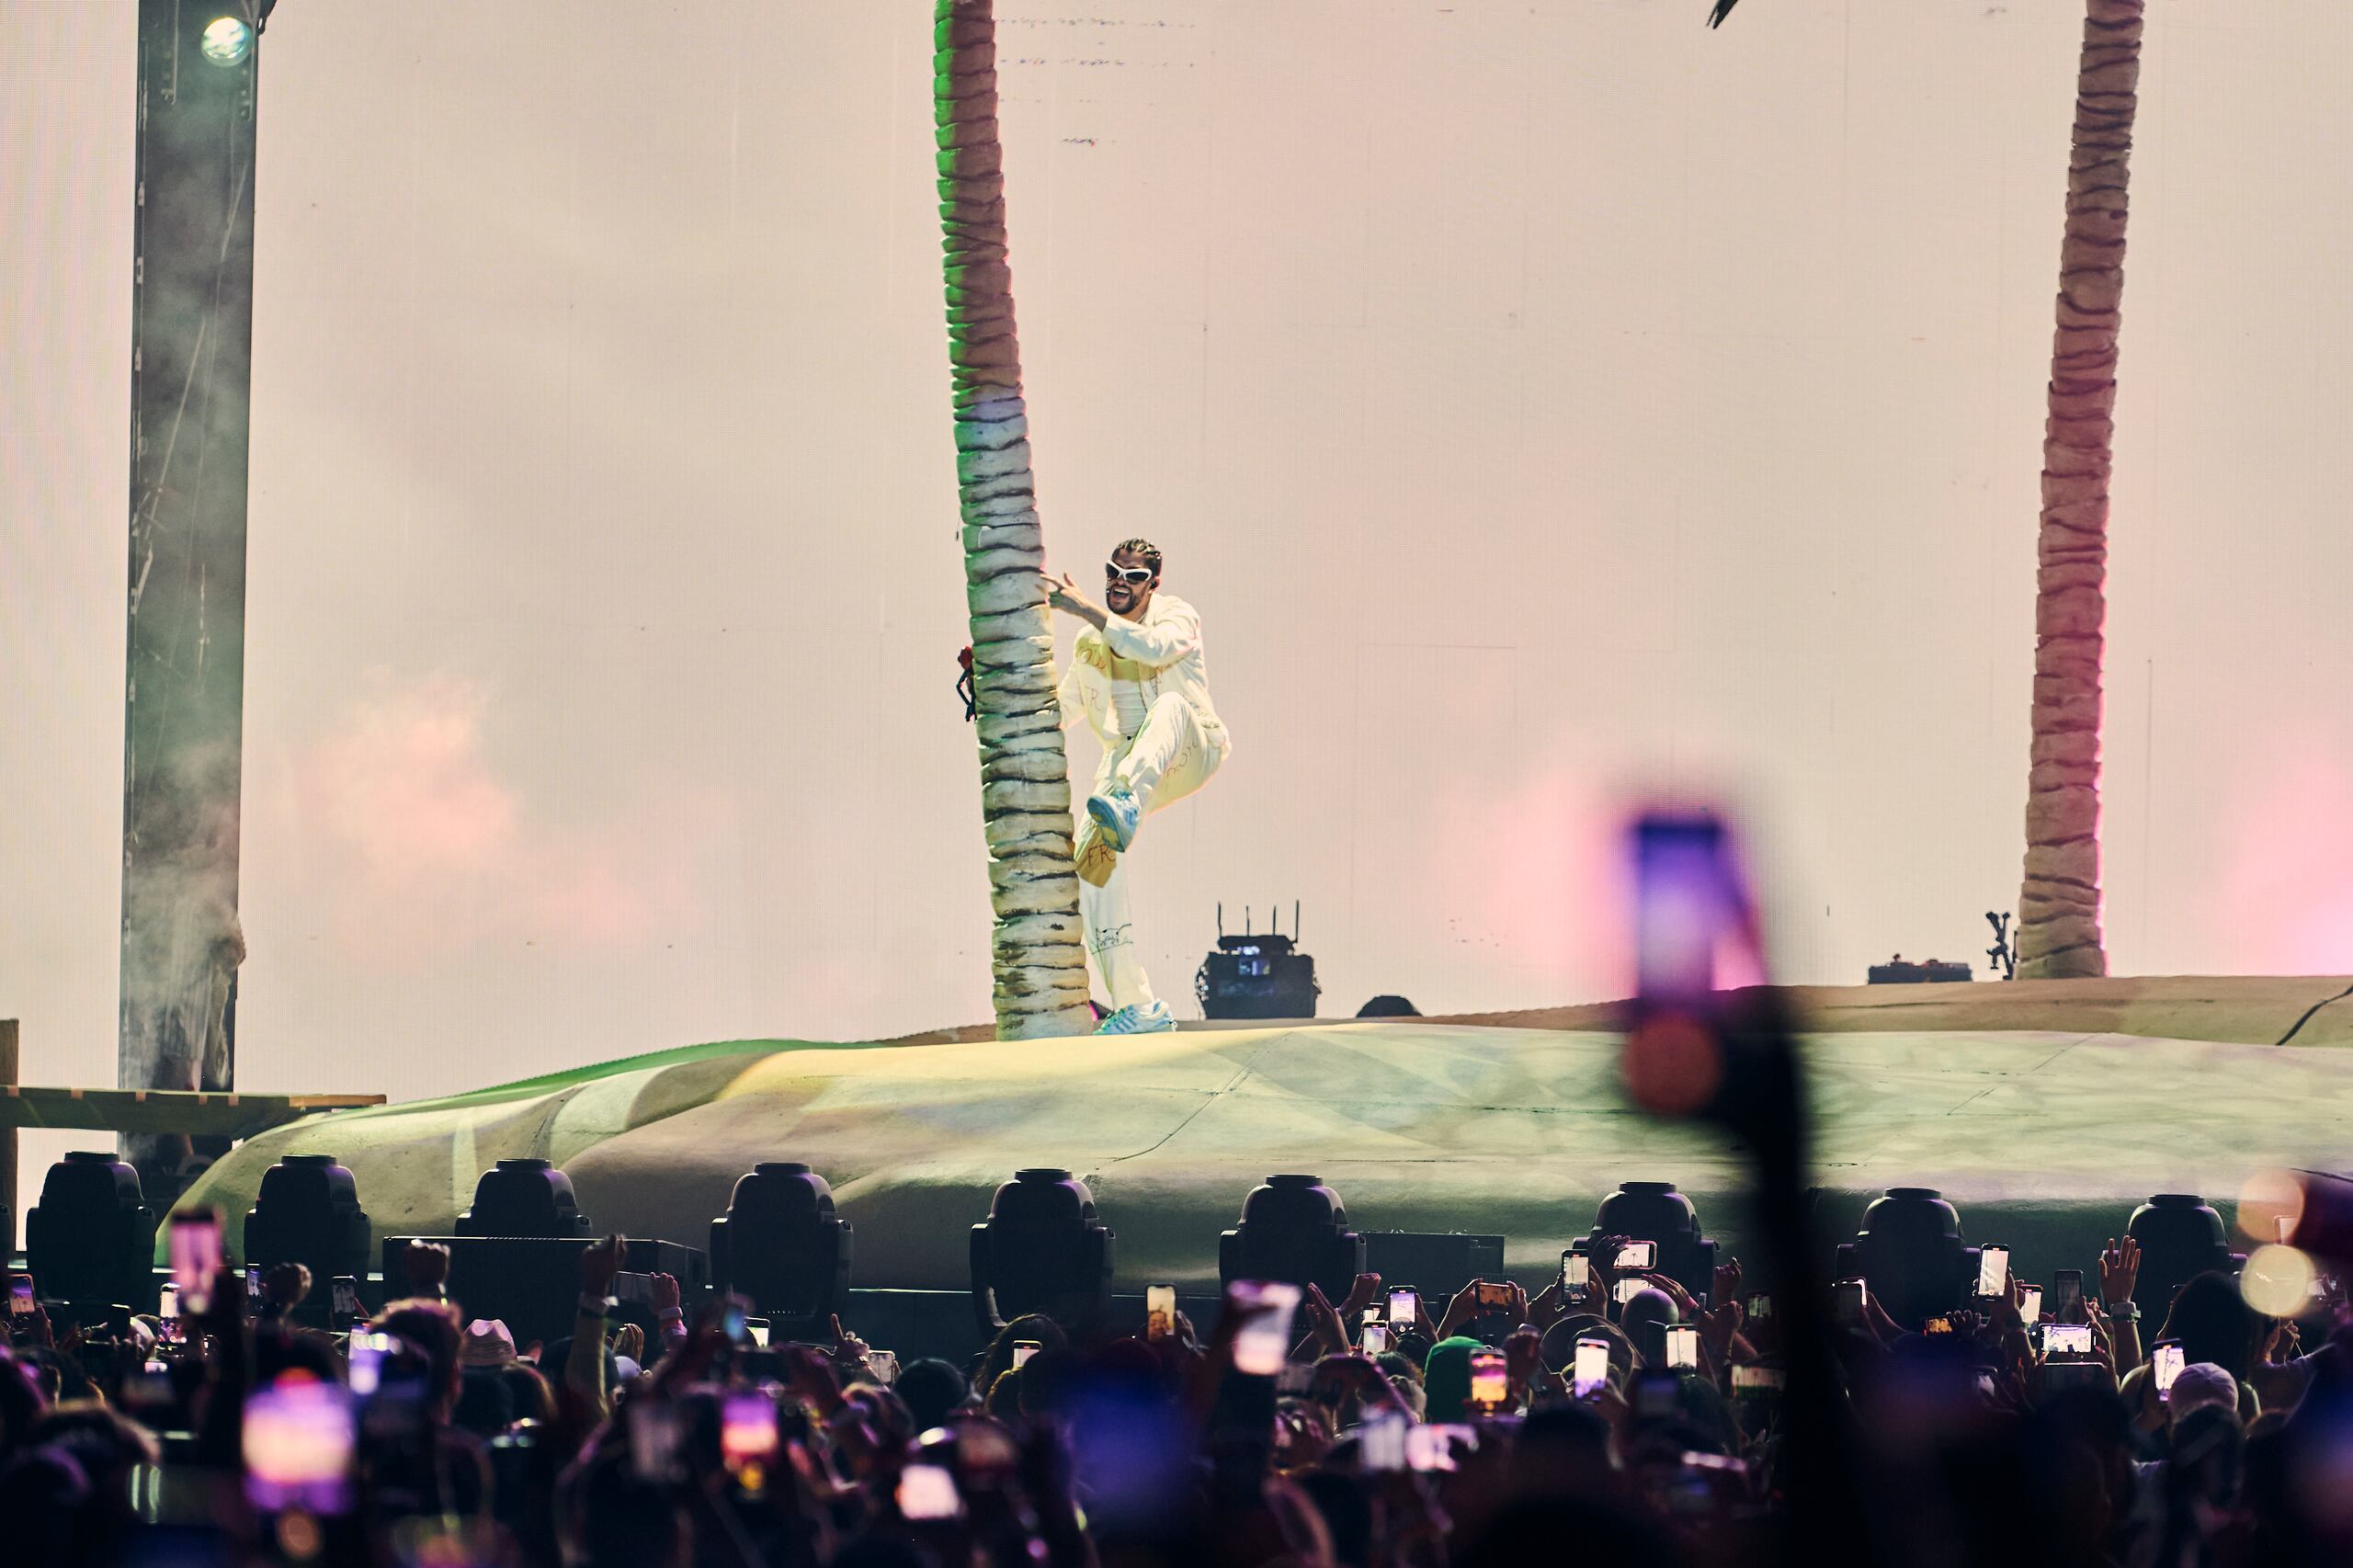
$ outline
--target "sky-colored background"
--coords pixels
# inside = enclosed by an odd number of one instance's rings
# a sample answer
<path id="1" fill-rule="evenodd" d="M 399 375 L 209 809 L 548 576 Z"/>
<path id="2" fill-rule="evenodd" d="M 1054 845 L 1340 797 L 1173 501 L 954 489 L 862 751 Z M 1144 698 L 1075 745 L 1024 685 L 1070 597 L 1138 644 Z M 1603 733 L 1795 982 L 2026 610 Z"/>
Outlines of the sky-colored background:
<path id="1" fill-rule="evenodd" d="M 1146 958 L 1182 1014 L 1215 911 L 1302 901 L 1331 1014 L 1394 990 L 1436 1012 L 1588 1000 L 1620 990 L 1607 824 L 1631 789 L 1727 794 L 1754 825 L 1782 974 L 1848 982 L 1889 952 L 1973 958 L 2018 885 L 2040 419 L 2080 9 L 2067 0 L 1752 0 L 1711 35 L 1699 0 L 1387 5 L 1374 0 L 999 0 L 1015 275 L 1050 547 L 1084 576 L 1120 536 L 1150 534 L 1205 619 L 1213 685 L 1237 750 L 1207 794 L 1151 824 L 1134 861 Z M 949 691 L 963 629 L 930 165 L 928 6 L 920 0 L 283 4 L 262 47 L 240 1081 L 417 1096 L 670 1043 L 745 1035 L 866 1037 L 986 1017 L 988 933 L 972 745 Z M 2109 950 L 2120 972 L 2340 971 L 2353 965 L 2353 534 L 2346 528 L 2353 135 L 2338 90 L 2353 16 L 2328 0 L 2152 0 L 2133 185 L 2114 528 L 2106 827 Z M 5 0 L 0 22 L 0 1015 L 22 1017 L 29 1078 L 111 1083 L 115 1035 L 135 6 L 126 0 Z"/>

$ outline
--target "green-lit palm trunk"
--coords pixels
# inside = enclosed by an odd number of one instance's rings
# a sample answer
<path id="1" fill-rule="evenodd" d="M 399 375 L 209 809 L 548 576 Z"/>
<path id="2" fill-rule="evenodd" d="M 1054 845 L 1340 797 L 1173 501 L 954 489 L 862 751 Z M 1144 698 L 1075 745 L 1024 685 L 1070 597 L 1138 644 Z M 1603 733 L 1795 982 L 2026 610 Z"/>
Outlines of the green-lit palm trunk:
<path id="1" fill-rule="evenodd" d="M 1040 576 L 1045 556 L 1033 488 L 1008 267 L 991 0 L 937 0 L 934 59 L 937 140 L 958 472 L 981 761 L 983 828 L 990 855 L 995 1009 L 1000 1039 L 1085 1033 L 1092 1025 L 1074 852 L 1072 804 L 1052 664 L 1052 632 Z"/>
<path id="2" fill-rule="evenodd" d="M 2108 972 L 2100 921 L 2099 792 L 2107 540 L 2131 148 L 2144 0 L 2087 0 L 2074 129 L 2041 484 L 2029 791 L 2026 816 L 2027 842 L 2017 942 L 2018 973 L 2022 978 L 2081 978 Z"/>

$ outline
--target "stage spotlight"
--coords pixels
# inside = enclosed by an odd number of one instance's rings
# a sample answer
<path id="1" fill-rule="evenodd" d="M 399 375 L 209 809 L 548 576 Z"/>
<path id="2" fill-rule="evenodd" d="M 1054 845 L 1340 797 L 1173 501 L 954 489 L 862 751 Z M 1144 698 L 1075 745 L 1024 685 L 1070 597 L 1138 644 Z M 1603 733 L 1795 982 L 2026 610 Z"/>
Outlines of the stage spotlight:
<path id="1" fill-rule="evenodd" d="M 1344 1301 L 1365 1265 L 1365 1241 L 1350 1229 L 1340 1196 L 1313 1174 L 1273 1175 L 1245 1197 L 1237 1228 L 1222 1233 L 1220 1246 L 1220 1282 L 1228 1286 L 1237 1279 L 1281 1280 L 1302 1287 L 1316 1283 L 1332 1301 Z"/>
<path id="2" fill-rule="evenodd" d="M 27 1263 L 43 1299 L 81 1303 L 125 1303 L 143 1312 L 157 1299 L 150 1269 L 157 1221 L 145 1204 L 137 1171 L 110 1151 L 74 1151 L 49 1169 L 40 1200 L 25 1216 Z"/>
<path id="3" fill-rule="evenodd" d="M 208 23 L 201 31 L 199 49 L 204 58 L 215 66 L 229 67 L 243 63 L 251 54 L 256 37 L 255 30 L 248 23 L 235 17 L 222 16 Z"/>
<path id="4" fill-rule="evenodd" d="M 1612 1235 L 1653 1243 L 1656 1250 L 1656 1270 L 1674 1278 L 1697 1297 L 1711 1290 L 1719 1244 L 1705 1239 L 1694 1205 L 1668 1181 L 1622 1181 L 1618 1191 L 1606 1197 L 1598 1206 L 1594 1228 L 1584 1240 L 1587 1252 L 1601 1237 Z"/>
<path id="5" fill-rule="evenodd" d="M 1925 1319 L 1959 1306 L 1966 1298 L 1980 1267 L 1979 1248 L 1965 1245 L 1958 1210 L 1934 1188 L 1897 1187 L 1866 1207 L 1856 1241 L 1838 1245 L 1835 1268 L 1838 1278 L 1861 1277 L 1889 1316 L 1902 1326 L 1915 1328 Z"/>
<path id="6" fill-rule="evenodd" d="M 2219 1212 L 2194 1194 L 2156 1194 L 2131 1213 L 2125 1232 L 2138 1243 L 2141 1259 L 2133 1298 L 2146 1320 L 2163 1320 L 2177 1290 L 2195 1275 L 2207 1271 L 2234 1272 L 2240 1263 L 2229 1247 L 2226 1229 Z"/>
<path id="7" fill-rule="evenodd" d="M 994 1337 L 1008 1320 L 1030 1313 L 1043 1314 L 1076 1333 L 1108 1313 L 1114 1267 L 1114 1233 L 1100 1221 L 1091 1189 L 1064 1168 L 1024 1168 L 995 1193 L 988 1221 L 971 1229 L 970 1256 L 972 1306 L 984 1337 Z"/>
<path id="8" fill-rule="evenodd" d="M 263 1173 L 255 1204 L 246 1216 L 243 1243 L 244 1262 L 266 1270 L 286 1262 L 301 1262 L 311 1270 L 314 1290 L 304 1304 L 306 1317 L 325 1321 L 332 1310 L 331 1293 L 324 1283 L 338 1276 L 364 1277 L 370 1262 L 371 1225 L 358 1199 L 355 1176 L 331 1154 L 290 1154 Z"/>
<path id="9" fill-rule="evenodd" d="M 807 1326 L 790 1337 L 810 1337 L 827 1317 L 846 1308 L 853 1249 L 851 1223 L 838 1218 L 830 1184 L 804 1163 L 763 1161 L 734 1184 L 727 1214 L 713 1220 L 710 1231 L 710 1259 L 714 1284 L 751 1298 L 757 1311 L 772 1319 L 797 1320 Z"/>
<path id="10" fill-rule="evenodd" d="M 472 1206 L 458 1217 L 454 1228 L 458 1235 L 500 1237 L 574 1237 L 592 1234 L 590 1218 L 580 1210 L 569 1176 L 540 1157 L 501 1159 L 479 1178 Z"/>

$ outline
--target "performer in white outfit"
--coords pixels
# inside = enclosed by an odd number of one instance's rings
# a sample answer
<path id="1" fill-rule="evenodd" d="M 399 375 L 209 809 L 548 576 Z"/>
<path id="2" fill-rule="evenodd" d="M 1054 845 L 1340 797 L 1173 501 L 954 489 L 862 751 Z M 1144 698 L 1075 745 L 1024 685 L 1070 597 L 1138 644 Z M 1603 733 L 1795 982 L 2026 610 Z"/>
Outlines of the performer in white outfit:
<path id="1" fill-rule="evenodd" d="M 1104 753 L 1076 846 L 1087 947 L 1114 1009 L 1098 1028 L 1103 1033 L 1154 1032 L 1176 1027 L 1168 1006 L 1154 996 L 1134 945 L 1124 859 L 1142 818 L 1199 790 L 1224 761 L 1232 745 L 1210 699 L 1199 615 L 1188 602 L 1159 591 L 1162 555 L 1149 541 L 1138 538 L 1120 545 L 1107 563 L 1104 604 L 1088 599 L 1071 576 L 1046 578 L 1050 603 L 1087 622 L 1058 687 L 1065 726 L 1084 721 L 1103 744 Z"/>

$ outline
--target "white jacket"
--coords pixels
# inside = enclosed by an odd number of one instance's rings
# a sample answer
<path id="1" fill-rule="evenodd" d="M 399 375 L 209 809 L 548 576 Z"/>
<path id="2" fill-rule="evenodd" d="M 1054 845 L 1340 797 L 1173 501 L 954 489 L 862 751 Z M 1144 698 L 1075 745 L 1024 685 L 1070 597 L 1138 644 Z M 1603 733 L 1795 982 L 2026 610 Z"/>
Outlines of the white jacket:
<path id="1" fill-rule="evenodd" d="M 1231 741 L 1210 699 L 1199 614 L 1187 601 L 1164 592 L 1154 594 L 1140 622 L 1110 614 L 1104 629 L 1085 628 L 1057 687 L 1065 727 L 1083 719 L 1109 753 L 1125 744 L 1154 701 L 1167 692 L 1181 696 L 1194 710 L 1205 735 L 1222 757 L 1231 753 Z"/>

